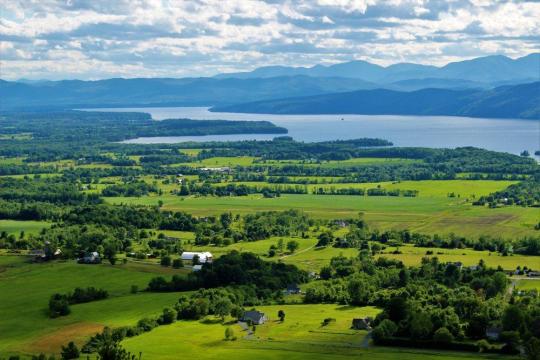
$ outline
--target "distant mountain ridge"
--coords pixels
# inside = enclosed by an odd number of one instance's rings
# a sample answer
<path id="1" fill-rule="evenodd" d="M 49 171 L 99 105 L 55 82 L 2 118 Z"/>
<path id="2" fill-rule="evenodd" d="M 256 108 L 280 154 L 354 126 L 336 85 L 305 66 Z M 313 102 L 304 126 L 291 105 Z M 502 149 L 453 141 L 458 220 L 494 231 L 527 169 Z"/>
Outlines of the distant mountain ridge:
<path id="1" fill-rule="evenodd" d="M 490 90 L 470 90 L 424 89 L 411 92 L 403 92 L 385 89 L 365 90 L 285 99 L 262 101 L 212 108 L 211 111 L 222 112 L 256 113 L 269 114 L 339 114 L 390 115 L 428 115 L 506 118 L 540 119 L 540 82 L 500 87 Z"/>
<path id="2" fill-rule="evenodd" d="M 398 81 L 414 79 L 434 78 L 443 79 L 456 79 L 484 83 L 494 83 L 510 81 L 519 82 L 530 82 L 540 80 L 540 53 L 535 53 L 515 59 L 500 55 L 494 55 L 457 62 L 453 62 L 441 67 L 408 63 L 398 63 L 386 67 L 359 60 L 327 66 L 319 65 L 311 67 L 290 67 L 278 66 L 262 67 L 249 72 L 222 74 L 217 75 L 216 78 L 265 78 L 279 76 L 289 76 L 302 75 L 316 77 L 331 77 L 354 78 L 381 84 L 386 84 Z"/>
<path id="3" fill-rule="evenodd" d="M 383 67 L 363 61 L 356 61 L 329 66 L 317 65 L 311 68 L 265 67 L 246 73 L 222 74 L 215 77 L 187 78 L 117 78 L 93 81 L 70 80 L 56 81 L 42 81 L 22 80 L 18 82 L 0 80 L 0 111 L 10 110 L 63 109 L 96 107 L 223 106 L 252 102 L 365 90 L 384 89 L 398 91 L 415 91 L 428 88 L 459 90 L 486 90 L 505 85 L 513 85 L 540 80 L 540 52 L 516 59 L 512 59 L 502 56 L 491 56 L 453 63 L 440 67 L 403 63 Z"/>

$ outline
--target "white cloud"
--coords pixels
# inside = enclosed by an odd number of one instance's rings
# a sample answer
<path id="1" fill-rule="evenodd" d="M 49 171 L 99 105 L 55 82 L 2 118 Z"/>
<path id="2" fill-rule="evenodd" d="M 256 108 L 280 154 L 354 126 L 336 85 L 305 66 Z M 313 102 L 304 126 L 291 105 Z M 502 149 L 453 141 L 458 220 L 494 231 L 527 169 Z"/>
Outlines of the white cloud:
<path id="1" fill-rule="evenodd" d="M 309 66 L 318 63 L 329 64 L 358 58 L 385 65 L 402 61 L 441 65 L 447 62 L 478 56 L 500 53 L 515 57 L 539 50 L 540 26 L 540 2 L 516 1 L 456 0 L 447 2 L 435 0 L 197 0 L 172 1 L 152 0 L 72 0 L 68 1 L 46 0 L 0 0 L 1 13 L 0 24 L 0 76 L 4 78 L 94 78 L 116 76 L 202 76 L 224 71 L 248 70 L 259 66 L 275 64 L 298 66 Z"/>

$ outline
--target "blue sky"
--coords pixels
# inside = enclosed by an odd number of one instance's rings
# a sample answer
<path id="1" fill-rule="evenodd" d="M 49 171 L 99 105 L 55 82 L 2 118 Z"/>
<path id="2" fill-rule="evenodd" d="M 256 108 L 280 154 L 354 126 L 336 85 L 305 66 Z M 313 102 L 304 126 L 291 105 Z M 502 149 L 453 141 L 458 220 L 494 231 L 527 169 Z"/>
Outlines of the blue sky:
<path id="1" fill-rule="evenodd" d="M 454 61 L 495 54 L 517 57 L 540 51 L 540 1 L 453 0 L 449 1 L 409 0 L 204 0 L 167 1 L 161 0 L 0 0 L 0 77 L 4 79 L 97 79 L 115 77 L 168 77 L 209 76 L 221 72 L 244 71 L 267 65 L 310 66 L 317 64 L 329 64 L 360 59 L 383 65 L 401 62 L 441 65 Z"/>

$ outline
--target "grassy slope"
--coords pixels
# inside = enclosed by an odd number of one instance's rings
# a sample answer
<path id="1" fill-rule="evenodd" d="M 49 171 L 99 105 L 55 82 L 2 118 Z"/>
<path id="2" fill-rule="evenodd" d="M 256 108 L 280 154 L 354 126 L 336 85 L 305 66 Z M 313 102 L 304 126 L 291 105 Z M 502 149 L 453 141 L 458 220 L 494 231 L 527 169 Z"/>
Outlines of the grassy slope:
<path id="1" fill-rule="evenodd" d="M 165 210 L 179 210 L 199 215 L 217 214 L 229 211 L 242 214 L 258 211 L 300 209 L 317 218 L 337 218 L 356 217 L 359 212 L 363 212 L 367 221 L 374 227 L 382 229 L 402 229 L 407 228 L 413 231 L 428 233 L 448 233 L 453 232 L 457 234 L 476 237 L 484 234 L 513 237 L 535 234 L 534 224 L 538 222 L 538 209 L 513 207 L 490 209 L 483 207 L 475 207 L 456 198 L 436 197 L 421 197 L 417 198 L 334 196 L 298 195 L 285 194 L 278 198 L 267 199 L 258 194 L 244 197 L 191 197 L 183 198 L 168 194 L 162 196 L 152 196 L 137 198 L 116 197 L 105 199 L 112 204 L 126 203 L 150 205 L 157 205 L 158 200 L 163 200 Z"/>
<path id="2" fill-rule="evenodd" d="M 251 337 L 237 325 L 232 323 L 225 326 L 215 321 L 183 321 L 167 326 L 160 327 L 149 333 L 123 341 L 124 345 L 133 353 L 143 352 L 143 358 L 160 360 L 177 359 L 180 353 L 185 358 L 208 359 L 303 359 L 350 359 L 354 358 L 367 359 L 392 359 L 399 358 L 404 360 L 421 359 L 479 359 L 479 354 L 453 353 L 438 351 L 432 352 L 412 349 L 372 348 L 366 349 L 364 341 L 366 331 L 355 331 L 350 329 L 352 317 L 375 316 L 377 310 L 370 307 L 360 308 L 332 305 L 282 305 L 280 306 L 263 306 L 256 308 L 268 314 L 270 320 L 265 324 L 257 327 L 256 331 Z M 224 341 L 224 333 L 226 326 L 230 326 L 238 337 L 237 341 Z M 276 315 L 279 308 L 286 312 L 285 323 L 276 322 Z M 336 322 L 324 327 L 320 324 L 324 318 L 335 318 Z M 502 357 L 490 357 L 499 359 Z"/>
<path id="3" fill-rule="evenodd" d="M 37 234 L 41 229 L 45 228 L 50 227 L 51 223 L 42 221 L 28 221 L 6 220 L 0 220 L 0 232 L 5 231 L 9 234 L 14 234 L 18 235 L 21 231 L 25 231 L 26 234 Z"/>
<path id="4" fill-rule="evenodd" d="M 43 351 L 48 353 L 59 350 L 60 346 L 68 340 L 75 339 L 80 343 L 88 336 L 98 331 L 105 325 L 114 326 L 131 325 L 144 316 L 158 313 L 166 306 L 170 306 L 176 302 L 179 294 L 130 294 L 130 285 L 136 285 L 143 290 L 151 278 L 157 275 L 153 272 L 136 270 L 132 267 L 123 265 L 111 266 L 107 264 L 99 265 L 80 265 L 73 262 L 58 262 L 42 264 L 29 264 L 20 256 L 0 256 L 0 321 L 0 354 L 15 352 L 22 353 Z M 71 291 L 76 287 L 88 287 L 89 285 L 109 290 L 110 298 L 105 300 L 71 306 L 72 312 L 69 316 L 50 320 L 46 314 L 48 298 L 55 292 L 65 293 Z"/>

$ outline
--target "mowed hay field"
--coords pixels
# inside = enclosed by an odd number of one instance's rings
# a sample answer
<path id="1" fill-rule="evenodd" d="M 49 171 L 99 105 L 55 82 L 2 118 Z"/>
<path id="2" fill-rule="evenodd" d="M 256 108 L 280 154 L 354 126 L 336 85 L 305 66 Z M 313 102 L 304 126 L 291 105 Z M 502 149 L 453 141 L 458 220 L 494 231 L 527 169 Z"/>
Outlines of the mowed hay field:
<path id="1" fill-rule="evenodd" d="M 286 263 L 293 264 L 305 270 L 318 272 L 324 266 L 328 264 L 333 257 L 341 256 L 350 257 L 357 257 L 359 253 L 357 248 L 316 247 L 317 239 L 313 238 L 304 239 L 297 237 L 282 237 L 284 244 L 291 240 L 299 242 L 299 248 L 295 253 L 291 254 L 286 253 L 281 256 L 277 255 L 271 258 L 267 256 L 270 245 L 277 245 L 279 237 L 252 242 L 241 242 L 223 247 L 215 247 L 193 246 L 188 249 L 195 251 L 211 251 L 216 258 L 233 250 L 244 252 L 252 252 L 257 254 L 267 261 L 282 261 Z M 409 245 L 398 247 L 388 247 L 375 256 L 390 258 L 402 261 L 407 266 L 419 266 L 424 257 L 437 257 L 440 262 L 461 262 L 466 266 L 477 265 L 480 260 L 484 261 L 487 266 L 495 268 L 499 266 L 508 271 L 515 270 L 518 266 L 536 269 L 540 269 L 540 256 L 514 255 L 504 256 L 486 251 L 477 251 L 469 249 L 449 249 L 416 247 Z M 433 252 L 432 256 L 425 254 L 429 251 Z M 393 252 L 399 250 L 399 254 Z"/>
<path id="2" fill-rule="evenodd" d="M 137 285 L 140 290 L 144 289 L 151 278 L 157 276 L 160 270 L 160 266 L 154 266 L 155 272 L 142 270 L 129 264 L 112 266 L 108 264 L 94 265 L 81 265 L 74 262 L 53 262 L 41 264 L 28 263 L 27 257 L 20 256 L 0 255 L 0 355 L 15 354 L 58 353 L 61 346 L 70 340 L 74 340 L 81 346 L 89 336 L 99 331 L 105 326 L 116 326 L 133 325 L 142 317 L 159 314 L 164 307 L 171 306 L 178 300 L 179 293 L 160 294 L 144 293 L 130 294 L 131 285 Z M 89 285 L 109 291 L 109 299 L 71 306 L 71 315 L 54 319 L 49 318 L 47 312 L 49 298 L 54 293 L 69 293 L 76 287 L 89 287 Z"/>
<path id="3" fill-rule="evenodd" d="M 7 220 L 0 220 L 0 232 L 5 231 L 9 234 L 19 235 L 22 230 L 27 234 L 37 234 L 41 229 L 50 227 L 51 223 L 43 221 L 29 221 Z"/>
<path id="4" fill-rule="evenodd" d="M 260 211 L 299 209 L 314 217 L 325 219 L 355 217 L 361 212 L 372 227 L 383 230 L 392 229 L 408 229 L 415 232 L 447 234 L 452 232 L 459 235 L 477 237 L 481 235 L 503 236 L 512 238 L 537 234 L 534 225 L 538 223 L 540 212 L 538 208 L 526 208 L 514 206 L 494 209 L 472 205 L 465 200 L 473 195 L 477 197 L 505 188 L 513 182 L 506 181 L 441 180 L 443 181 L 406 181 L 399 183 L 339 184 L 340 188 L 349 186 L 368 188 L 380 185 L 389 189 L 396 188 L 404 190 L 419 190 L 419 196 L 415 198 L 382 196 L 309 195 L 284 194 L 277 198 L 265 198 L 259 194 L 240 197 L 181 197 L 167 193 L 161 196 L 129 197 L 119 197 L 105 198 L 109 202 L 115 204 L 128 204 L 157 205 L 161 199 L 164 210 L 184 211 L 201 216 L 214 215 L 229 211 L 242 214 Z M 448 193 L 454 193 L 457 197 L 448 197 Z"/>
<path id="5" fill-rule="evenodd" d="M 140 336 L 124 340 L 123 344 L 128 350 L 137 355 L 142 352 L 142 359 L 171 360 L 180 358 L 205 359 L 262 359 L 266 360 L 283 359 L 398 359 L 408 360 L 417 359 L 476 359 L 480 358 L 493 359 L 508 359 L 508 357 L 491 356 L 485 357 L 477 354 L 376 347 L 369 345 L 369 340 L 366 336 L 367 332 L 351 330 L 352 319 L 368 316 L 374 317 L 379 311 L 371 306 L 361 308 L 328 304 L 322 305 L 295 305 L 261 306 L 256 309 L 263 312 L 270 318 L 265 324 L 257 326 L 255 332 L 251 334 L 233 321 L 224 324 L 212 317 L 199 321 L 180 321 L 170 325 L 162 326 Z M 228 342 L 223 338 L 226 327 L 232 327 L 237 340 Z M 277 320 L 277 313 L 281 309 L 287 314 L 283 323 Z M 325 327 L 321 324 L 325 318 L 336 319 Z"/>

